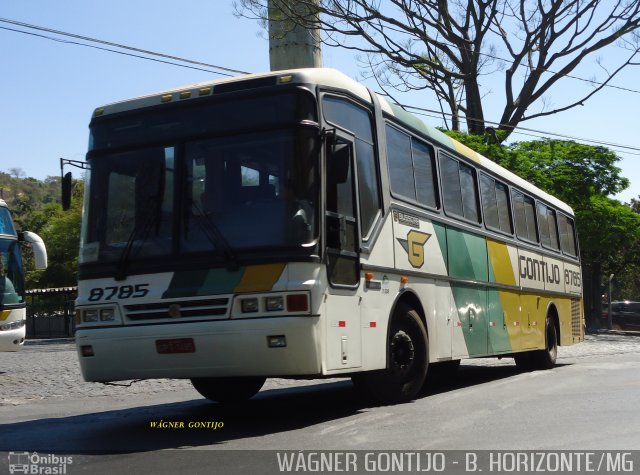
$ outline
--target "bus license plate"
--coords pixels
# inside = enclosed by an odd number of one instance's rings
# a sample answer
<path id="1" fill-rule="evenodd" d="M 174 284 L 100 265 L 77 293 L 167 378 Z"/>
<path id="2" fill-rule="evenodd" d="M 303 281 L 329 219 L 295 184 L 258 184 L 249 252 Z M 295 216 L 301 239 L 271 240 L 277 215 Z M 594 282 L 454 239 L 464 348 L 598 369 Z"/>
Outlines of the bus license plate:
<path id="1" fill-rule="evenodd" d="M 177 338 L 179 339 L 174 339 L 156 340 L 156 349 L 159 354 L 189 353 L 195 353 L 195 344 L 193 338 Z"/>

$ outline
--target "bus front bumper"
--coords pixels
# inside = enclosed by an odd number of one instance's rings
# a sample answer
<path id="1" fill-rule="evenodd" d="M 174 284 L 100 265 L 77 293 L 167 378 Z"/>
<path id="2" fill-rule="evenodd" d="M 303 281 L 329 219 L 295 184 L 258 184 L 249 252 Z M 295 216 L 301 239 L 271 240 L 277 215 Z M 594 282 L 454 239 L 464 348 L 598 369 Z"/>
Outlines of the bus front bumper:
<path id="1" fill-rule="evenodd" d="M 0 352 L 4 352 L 19 351 L 23 347 L 25 339 L 26 331 L 25 325 L 20 328 L 9 330 L 0 330 Z"/>
<path id="2" fill-rule="evenodd" d="M 82 374 L 86 381 L 102 382 L 135 379 L 252 376 L 313 376 L 321 373 L 320 329 L 318 316 L 283 317 L 166 324 L 83 329 L 78 329 L 76 333 L 76 343 Z M 274 346 L 274 336 L 281 345 L 286 340 L 286 346 Z"/>

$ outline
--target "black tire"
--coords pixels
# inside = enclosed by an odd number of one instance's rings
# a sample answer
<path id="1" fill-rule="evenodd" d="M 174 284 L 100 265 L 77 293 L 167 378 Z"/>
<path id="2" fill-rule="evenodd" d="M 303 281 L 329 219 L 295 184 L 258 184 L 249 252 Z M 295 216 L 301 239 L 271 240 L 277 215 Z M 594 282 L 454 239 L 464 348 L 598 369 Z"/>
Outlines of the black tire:
<path id="1" fill-rule="evenodd" d="M 194 378 L 190 380 L 194 387 L 201 395 L 210 400 L 222 403 L 237 403 L 245 401 L 257 394 L 264 384 L 267 378 L 262 377 L 219 377 L 217 378 Z"/>
<path id="2" fill-rule="evenodd" d="M 397 308 L 391 321 L 388 340 L 388 366 L 386 370 L 354 374 L 352 379 L 356 388 L 364 392 L 376 402 L 382 404 L 392 404 L 408 402 L 414 399 L 420 391 L 425 380 L 428 367 L 428 340 L 425 328 L 417 312 L 409 307 L 401 304 Z"/>
<path id="3" fill-rule="evenodd" d="M 556 365 L 558 344 L 556 327 L 551 317 L 547 315 L 545 326 L 545 349 L 536 351 L 531 353 L 531 361 L 534 369 L 551 369 Z"/>

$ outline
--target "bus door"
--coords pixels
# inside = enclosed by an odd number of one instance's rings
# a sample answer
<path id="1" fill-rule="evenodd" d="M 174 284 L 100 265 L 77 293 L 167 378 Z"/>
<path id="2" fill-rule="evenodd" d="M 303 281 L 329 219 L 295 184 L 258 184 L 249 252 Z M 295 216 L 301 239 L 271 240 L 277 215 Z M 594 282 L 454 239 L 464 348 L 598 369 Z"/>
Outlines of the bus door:
<path id="1" fill-rule="evenodd" d="M 355 177 L 354 168 L 355 155 L 354 138 L 340 131 L 327 137 L 325 144 L 326 168 L 325 192 L 326 202 L 325 223 L 327 276 L 329 287 L 326 303 L 327 346 L 326 363 L 328 370 L 334 370 L 361 367 L 360 289 L 359 236 L 356 209 Z"/>

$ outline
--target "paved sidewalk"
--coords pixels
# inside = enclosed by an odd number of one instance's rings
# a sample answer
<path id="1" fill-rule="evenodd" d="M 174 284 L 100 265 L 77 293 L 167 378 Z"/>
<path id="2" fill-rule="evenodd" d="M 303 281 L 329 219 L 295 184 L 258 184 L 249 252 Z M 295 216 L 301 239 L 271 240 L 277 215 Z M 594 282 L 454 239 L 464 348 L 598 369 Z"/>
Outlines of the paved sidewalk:
<path id="1" fill-rule="evenodd" d="M 187 380 L 152 379 L 133 383 L 128 387 L 106 385 L 99 383 L 84 382 L 81 376 L 75 346 L 72 339 L 60 339 L 58 340 L 28 340 L 22 351 L 15 353 L 0 353 L 0 406 L 20 405 L 47 399 L 61 400 L 100 397 L 127 397 L 137 395 L 143 398 L 175 391 L 192 391 L 194 399 L 200 397 Z M 558 363 L 574 363 L 582 358 L 600 355 L 604 356 L 627 353 L 640 353 L 640 338 L 636 337 L 639 333 L 631 335 L 627 332 L 602 331 L 596 334 L 588 335 L 584 343 L 566 347 L 559 347 Z M 463 365 L 500 366 L 514 364 L 512 358 L 483 358 L 463 361 Z M 311 384 L 317 384 L 319 380 L 300 380 L 268 379 L 264 389 Z"/>

